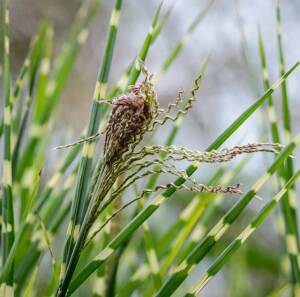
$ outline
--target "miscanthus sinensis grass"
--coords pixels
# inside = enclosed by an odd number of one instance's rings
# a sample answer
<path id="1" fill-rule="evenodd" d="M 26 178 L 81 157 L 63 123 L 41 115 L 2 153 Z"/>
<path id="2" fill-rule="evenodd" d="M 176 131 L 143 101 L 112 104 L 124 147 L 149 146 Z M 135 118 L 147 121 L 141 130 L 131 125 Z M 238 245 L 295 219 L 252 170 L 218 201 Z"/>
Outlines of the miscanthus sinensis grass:
<path id="1" fill-rule="evenodd" d="M 141 198 L 147 193 L 170 188 L 182 189 L 194 192 L 203 192 L 241 194 L 239 184 L 235 186 L 215 186 L 200 184 L 184 172 L 177 169 L 175 165 L 176 161 L 186 160 L 195 163 L 220 163 L 229 161 L 238 155 L 259 152 L 279 152 L 282 147 L 280 144 L 271 144 L 265 143 L 249 144 L 219 151 L 203 152 L 189 150 L 183 147 L 169 146 L 147 146 L 142 148 L 138 147 L 146 133 L 154 130 L 156 126 L 162 125 L 169 120 L 174 122 L 181 116 L 187 114 L 196 99 L 195 94 L 199 87 L 200 76 L 195 81 L 195 86 L 191 92 L 191 98 L 185 103 L 184 107 L 180 108 L 183 102 L 182 91 L 179 92 L 176 101 L 168 105 L 166 109 L 160 108 L 151 75 L 141 61 L 138 61 L 144 75 L 144 80 L 140 83 L 129 87 L 128 93 L 110 101 L 104 100 L 98 103 L 112 105 L 112 110 L 106 128 L 100 133 L 105 135 L 103 156 L 95 170 L 93 183 L 89 193 L 87 210 L 66 270 L 67 278 L 63 278 L 57 292 L 57 296 L 64 296 L 77 263 L 88 236 L 90 230 L 93 224 L 106 208 L 137 180 L 156 173 L 166 173 L 176 177 L 185 179 L 186 183 L 179 186 L 173 183 L 157 186 L 153 189 L 144 189 L 139 196 L 115 212 L 111 218 L 129 205 Z M 99 134 L 81 140 L 77 143 L 58 147 L 64 148 L 84 142 L 95 141 Z M 115 190 L 110 191 L 113 187 L 117 179 L 123 175 L 122 181 Z M 163 160 L 157 158 L 162 152 L 167 156 Z M 152 169 L 154 165 L 159 165 L 158 169 Z M 96 230 L 88 242 L 97 234 Z M 106 225 L 106 221 L 100 230 Z"/>
<path id="2" fill-rule="evenodd" d="M 0 137 L 3 142 L 2 173 L 2 189 L 0 197 L 1 244 L 0 296 L 63 296 L 80 295 L 129 297 L 133 295 L 165 297 L 174 295 L 179 286 L 181 295 L 193 296 L 199 293 L 266 218 L 279 202 L 285 228 L 280 233 L 285 249 L 279 256 L 288 256 L 288 275 L 277 267 L 279 258 L 266 247 L 264 257 L 259 256 L 256 247 L 252 248 L 258 263 L 251 265 L 262 267 L 267 256 L 272 256 L 278 279 L 284 278 L 292 296 L 297 296 L 300 282 L 299 263 L 299 240 L 297 224 L 297 209 L 294 184 L 299 175 L 291 155 L 300 141 L 300 136 L 292 137 L 289 101 L 286 80 L 299 66 L 299 61 L 286 70 L 283 48 L 283 38 L 279 2 L 276 9 L 277 35 L 280 70 L 280 78 L 271 85 L 269 79 L 262 35 L 258 36 L 265 92 L 246 109 L 202 152 L 172 145 L 186 115 L 201 94 L 197 93 L 208 60 L 204 61 L 189 96 L 179 91 L 175 100 L 165 108 L 159 107 L 160 95 L 155 92 L 156 82 L 166 72 L 186 46 L 204 17 L 213 9 L 213 0 L 208 1 L 206 6 L 198 12 L 161 66 L 155 80 L 144 65 L 153 44 L 164 32 L 165 23 L 172 15 L 173 3 L 162 16 L 162 2 L 157 8 L 140 48 L 114 88 L 107 93 L 111 65 L 119 26 L 122 22 L 122 0 L 115 0 L 108 26 L 108 32 L 94 93 L 91 110 L 84 138 L 61 154 L 61 159 L 49 180 L 45 180 L 43 168 L 48 160 L 48 144 L 56 122 L 59 98 L 78 56 L 80 50 L 87 40 L 90 25 L 100 5 L 101 0 L 83 1 L 60 51 L 53 56 L 52 47 L 55 32 L 50 21 L 45 21 L 31 45 L 16 80 L 12 82 L 10 72 L 10 0 L 5 0 L 1 8 L 3 33 L 0 38 L 4 54 L 0 70 L 3 79 L 4 103 L 0 126 Z M 202 163 L 225 163 L 238 156 L 258 152 L 274 153 L 276 159 L 251 186 L 243 186 L 244 194 L 240 185 L 230 183 L 241 179 L 239 172 L 248 163 L 245 157 L 233 170 L 225 170 L 222 165 L 208 183 L 202 174 L 197 181 L 192 176 Z M 239 145 L 232 148 L 219 149 L 266 101 L 269 101 L 268 115 L 274 144 L 262 143 Z M 222 238 L 232 226 L 239 227 L 238 218 L 248 218 L 248 204 L 269 181 L 274 173 L 278 173 L 278 192 L 226 248 Z M 160 238 L 156 237 L 155 229 L 147 222 L 177 190 L 182 190 L 181 200 L 188 203 Z M 196 283 L 187 290 L 183 283 L 218 243 L 223 251 Z M 281 87 L 285 137 L 279 138 L 281 121 L 274 116 L 275 97 L 270 96 Z M 152 136 L 166 121 L 172 126 L 165 138 L 165 145 L 147 144 L 146 135 Z M 223 214 L 224 194 L 231 194 L 236 203 Z M 136 203 L 133 216 L 127 221 L 120 215 L 126 208 Z M 50 258 L 52 267 L 44 274 L 44 255 Z M 55 244 L 61 230 L 65 232 L 65 244 Z M 95 150 L 99 136 L 103 141 L 102 150 Z M 185 170 L 180 169 L 181 160 L 190 164 Z M 164 217 L 156 217 L 158 223 L 167 223 Z M 134 260 L 121 256 L 134 253 Z M 169 180 L 165 184 L 159 179 L 160 175 Z M 239 270 L 240 266 L 236 260 L 233 266 Z M 122 272 L 130 268 L 132 274 Z M 278 143 L 288 141 L 284 147 Z M 229 290 L 229 296 L 237 297 Z M 134 233 L 140 227 L 141 233 Z M 64 229 L 66 220 L 69 227 Z M 215 222 L 221 212 L 221 218 Z M 149 195 L 156 192 L 153 198 Z"/>

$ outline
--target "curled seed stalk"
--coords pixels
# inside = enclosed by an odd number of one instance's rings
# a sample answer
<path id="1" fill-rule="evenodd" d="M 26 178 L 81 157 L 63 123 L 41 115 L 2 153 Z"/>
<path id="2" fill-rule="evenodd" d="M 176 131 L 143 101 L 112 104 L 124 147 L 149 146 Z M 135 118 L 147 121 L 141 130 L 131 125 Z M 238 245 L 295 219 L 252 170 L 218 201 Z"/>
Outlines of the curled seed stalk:
<path id="1" fill-rule="evenodd" d="M 172 183 L 165 185 L 159 185 L 152 189 L 144 189 L 140 195 L 134 199 L 130 201 L 125 204 L 120 208 L 113 213 L 99 228 L 93 232 L 93 233 L 86 242 L 83 249 L 87 247 L 92 241 L 98 233 L 102 231 L 105 226 L 116 216 L 125 209 L 134 203 L 141 199 L 147 194 L 156 192 L 163 189 L 165 190 L 174 187 L 178 190 L 181 189 L 194 192 L 219 193 L 242 194 L 240 190 L 240 184 L 232 186 L 223 187 L 219 185 L 217 186 L 210 186 L 202 184 L 196 184 L 190 187 L 183 184 L 179 186 Z"/>

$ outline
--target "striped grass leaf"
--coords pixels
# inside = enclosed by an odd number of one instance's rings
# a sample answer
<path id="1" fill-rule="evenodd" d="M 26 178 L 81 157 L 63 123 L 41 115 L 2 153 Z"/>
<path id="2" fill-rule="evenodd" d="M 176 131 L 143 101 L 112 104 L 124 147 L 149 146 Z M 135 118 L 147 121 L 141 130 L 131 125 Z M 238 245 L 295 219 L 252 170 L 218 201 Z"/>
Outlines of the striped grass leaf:
<path id="1" fill-rule="evenodd" d="M 276 113 L 274 105 L 274 101 L 272 95 L 270 95 L 268 99 L 268 115 L 271 127 L 271 130 L 272 138 L 275 143 L 281 143 L 280 140 L 279 130 L 277 124 L 277 120 Z M 263 82 L 265 90 L 269 89 L 270 88 L 270 84 L 266 60 L 265 53 L 264 45 L 261 32 L 259 30 L 258 38 L 259 50 L 261 65 Z"/>
<path id="2" fill-rule="evenodd" d="M 134 66 L 135 62 L 136 59 L 133 59 L 133 60 L 126 69 L 124 73 L 118 81 L 116 85 L 110 92 L 108 95 L 108 98 L 112 98 L 115 97 L 120 94 L 124 90 L 125 90 L 128 85 L 128 82 L 130 74 Z M 143 45 L 141 46 L 145 48 L 153 44 L 156 40 L 161 32 L 169 17 L 175 4 L 173 2 L 173 4 L 161 19 L 154 29 L 151 40 L 150 44 L 148 44 L 147 40 L 145 40 Z"/>
<path id="3" fill-rule="evenodd" d="M 12 115 L 11 94 L 10 65 L 10 33 L 9 29 L 10 9 L 10 1 L 6 0 L 3 5 L 4 17 L 4 21 L 3 25 L 4 29 L 4 68 L 3 73 L 4 101 L 4 137 L 3 160 L 3 190 L 2 213 L 1 244 L 1 264 L 5 265 L 6 262 L 14 241 L 14 214 L 12 188 L 12 177 L 11 134 Z M 14 271 L 12 266 L 5 278 L 1 282 L 0 293 L 4 296 L 13 295 Z"/>
<path id="4" fill-rule="evenodd" d="M 17 101 L 18 101 L 19 97 L 24 89 L 25 85 L 24 81 L 25 82 L 28 75 L 32 57 L 38 42 L 36 41 L 40 39 L 42 34 L 45 29 L 41 29 L 37 37 L 35 37 L 25 58 L 17 77 L 13 87 L 11 99 L 11 105 L 14 106 Z M 0 135 L 2 135 L 3 129 L 3 119 L 1 119 L 0 126 Z M 46 27 L 46 23 L 42 24 L 42 28 Z"/>
<path id="5" fill-rule="evenodd" d="M 16 101 L 25 84 L 24 81 L 28 72 L 28 88 L 24 104 L 23 112 L 16 111 L 16 117 L 20 116 L 19 126 L 15 128 L 13 132 L 14 133 L 13 137 L 15 141 L 12 159 L 12 165 L 14 174 L 17 168 L 17 163 L 22 142 L 31 106 L 32 102 L 35 83 L 37 79 L 39 66 L 41 61 L 42 52 L 46 46 L 44 45 L 47 44 L 52 43 L 51 28 L 48 23 L 49 22 L 44 22 L 41 27 L 40 31 L 33 43 L 32 48 L 29 52 L 20 71 L 19 77 L 17 78 L 14 89 L 14 92 L 11 100 L 13 106 Z M 13 122 L 17 121 L 15 118 Z M 41 79 L 42 75 L 38 78 Z"/>
<path id="6" fill-rule="evenodd" d="M 118 247 L 132 235 L 134 231 L 156 211 L 164 200 L 172 195 L 176 190 L 175 188 L 171 188 L 162 194 L 156 197 L 152 203 L 141 212 L 126 226 L 123 229 L 110 243 L 102 252 L 81 271 L 78 274 L 71 283 L 67 296 L 73 293 L 97 268 L 101 266 Z M 247 109 L 207 148 L 207 152 L 218 148 L 254 113 L 268 98 L 271 93 L 273 93 L 288 76 L 299 66 L 300 62 L 296 62 L 283 76 L 266 92 L 253 104 Z M 199 168 L 195 165 L 190 166 L 186 169 L 186 173 L 190 176 Z M 178 185 L 184 184 L 185 180 L 180 178 L 174 183 Z"/>
<path id="7" fill-rule="evenodd" d="M 282 237 L 285 241 L 286 249 L 288 246 L 286 239 L 293 235 L 297 240 L 297 248 L 299 252 L 298 230 L 297 225 L 297 218 L 294 200 L 296 195 L 295 191 L 292 186 L 284 195 L 283 199 L 280 200 L 282 215 L 284 219 L 285 229 L 286 234 Z M 271 127 L 271 133 L 273 141 L 277 143 L 281 143 L 279 133 L 279 129 L 277 124 L 277 120 L 272 96 L 270 95 L 268 102 L 268 111 L 269 119 Z M 263 41 L 260 31 L 259 33 L 259 47 L 261 63 L 263 79 L 265 89 L 267 89 L 271 86 L 268 78 L 268 72 Z M 300 279 L 299 280 L 300 273 L 299 268 L 297 264 L 297 259 L 293 255 L 289 253 L 289 257 L 291 264 L 292 279 L 294 283 L 299 283 Z M 287 182 L 293 172 L 293 171 L 288 172 L 289 169 L 283 165 L 278 171 L 279 186 L 283 187 L 285 182 Z M 280 19 L 278 16 L 281 13 L 277 10 L 277 18 L 278 26 L 280 26 Z M 286 92 L 286 85 L 282 90 L 282 97 Z M 291 164 L 292 160 L 287 160 L 287 164 Z"/>
<path id="8" fill-rule="evenodd" d="M 52 27 L 46 24 L 44 30 L 44 25 L 41 29 L 41 39 L 37 39 L 37 45 L 34 49 L 29 70 L 28 84 L 28 88 L 24 105 L 24 109 L 21 120 L 19 131 L 17 131 L 15 148 L 13 152 L 13 169 L 17 169 L 19 157 L 21 150 L 22 143 L 26 134 L 27 125 L 36 89 L 36 85 L 40 83 L 35 84 L 37 80 L 42 81 L 44 77 L 48 75 L 49 69 L 43 70 L 47 67 L 44 66 L 45 62 L 49 62 L 50 57 L 46 56 L 46 52 L 51 52 L 53 35 L 52 32 Z M 16 188 L 16 193 L 20 194 L 21 200 L 21 206 L 19 216 L 21 221 L 25 220 L 26 216 L 24 211 L 28 209 L 28 204 L 30 200 L 32 186 L 34 182 L 35 175 L 39 175 L 42 165 L 40 164 L 44 159 L 43 155 L 40 150 L 36 152 L 34 161 L 31 169 L 25 172 L 26 174 Z M 16 171 L 13 178 L 16 179 Z M 45 136 L 43 143 L 47 139 Z"/>
<path id="9" fill-rule="evenodd" d="M 94 17 L 100 3 L 100 0 L 94 0 L 90 5 L 89 2 L 84 2 L 83 5 L 88 5 L 86 16 L 82 20 L 81 24 L 78 29 L 78 19 L 82 19 L 82 13 L 78 13 L 70 30 L 73 31 L 74 26 L 77 28 L 76 39 L 72 39 L 68 38 L 66 42 L 63 46 L 56 59 L 53 66 L 53 70 L 49 74 L 48 82 L 43 93 L 46 95 L 38 98 L 43 104 L 37 105 L 33 114 L 33 118 L 30 130 L 30 135 L 18 166 L 18 170 L 16 178 L 19 183 L 25 174 L 26 177 L 26 171 L 30 173 L 36 150 L 38 149 L 41 138 L 50 121 L 51 116 L 57 105 L 59 96 L 70 74 L 82 46 L 85 42 L 88 35 L 90 25 Z"/>
<path id="10" fill-rule="evenodd" d="M 35 227 L 35 234 L 39 234 L 39 223 L 35 220 L 36 216 L 36 211 L 39 211 L 46 223 L 47 228 L 51 226 L 51 222 L 59 221 L 60 222 L 65 219 L 69 209 L 69 204 L 61 210 L 61 204 L 66 194 L 68 193 L 74 182 L 74 176 L 71 175 L 66 182 L 62 192 L 61 192 L 55 196 L 49 198 L 46 211 L 40 211 L 35 205 L 35 199 L 37 196 L 40 174 L 38 174 L 36 178 L 35 186 L 30 199 L 30 203 L 28 203 L 27 212 L 25 210 L 26 218 L 19 227 L 16 236 L 14 243 L 9 255 L 8 260 L 0 272 L 0 279 L 3 279 L 8 272 L 11 264 L 16 255 L 16 254 L 23 259 L 18 267 L 17 271 L 22 270 L 22 266 L 27 263 L 31 265 L 24 270 L 28 272 L 35 267 L 32 264 L 38 260 L 37 254 L 41 253 L 44 250 L 39 248 L 43 246 L 41 243 L 44 239 L 37 237 L 33 240 L 33 244 L 30 248 L 30 253 L 28 253 L 28 248 L 22 245 L 23 238 L 30 238 Z M 19 284 L 17 280 L 17 289 L 22 286 L 26 278 L 22 277 Z M 57 229 L 56 227 L 50 228 L 49 234 L 54 234 Z M 56 223 L 52 223 L 57 227 L 60 225 Z M 49 213 L 53 215 L 49 219 Z M 34 258 L 34 261 L 29 260 Z"/>
<path id="11" fill-rule="evenodd" d="M 67 195 L 74 186 L 76 177 L 76 168 L 71 175 L 66 180 L 63 186 L 62 190 L 57 191 L 48 196 L 46 203 L 42 208 L 38 208 L 38 204 L 34 207 L 32 212 L 27 217 L 26 224 L 23 230 L 21 226 L 18 234 L 27 238 L 31 238 L 33 243 L 28 251 L 28 247 L 25 248 L 21 245 L 18 246 L 17 253 L 23 255 L 22 260 L 18 266 L 16 282 L 18 292 L 23 286 L 26 278 L 22 277 L 22 273 L 25 271 L 30 271 L 34 266 L 42 255 L 48 251 L 44 249 L 43 238 L 39 237 L 40 231 L 39 223 L 35 219 L 35 215 L 34 211 L 37 210 L 45 223 L 46 228 L 51 237 L 54 237 L 69 213 L 71 201 L 65 202 L 64 201 Z"/>
<path id="12" fill-rule="evenodd" d="M 131 70 L 127 84 L 127 86 L 132 85 L 136 82 L 141 70 L 139 61 L 145 61 L 147 55 L 151 44 L 152 42 L 154 31 L 158 21 L 163 2 L 162 0 L 158 7 L 154 16 L 152 23 L 144 41 L 143 45 Z"/>
<path id="13" fill-rule="evenodd" d="M 289 100 L 286 81 L 281 87 L 282 103 L 283 121 L 284 135 L 284 139 L 287 143 L 290 140 L 292 131 L 291 124 L 291 114 L 289 104 Z M 280 0 L 277 0 L 276 15 L 277 39 L 280 70 L 280 73 L 284 73 L 285 69 L 286 69 L 284 55 L 282 37 L 282 29 L 280 9 Z M 290 178 L 293 174 L 294 168 L 293 161 L 292 159 L 287 161 L 286 165 L 287 169 L 287 178 Z M 300 245 L 299 242 L 299 236 L 297 220 L 296 209 L 291 209 L 292 214 L 294 222 L 294 228 L 297 230 L 298 250 Z M 291 196 L 296 196 L 293 186 L 289 191 Z"/>
<path id="14" fill-rule="evenodd" d="M 24 260 L 17 270 L 15 276 L 15 281 L 18 285 L 16 288 L 16 295 L 20 294 L 22 290 L 26 280 L 24 276 L 28 276 L 27 272 L 31 270 L 37 263 L 41 256 L 48 251 L 44 243 L 43 236 L 42 238 L 40 229 L 35 231 L 34 235 L 31 239 L 31 244 L 29 249 L 27 253 L 28 255 Z M 50 222 L 46 224 L 46 228 L 48 235 L 49 233 L 52 238 L 51 234 L 55 234 L 61 226 L 66 217 L 70 209 L 71 204 L 67 202 L 65 206 L 59 208 L 56 212 L 55 218 Z M 57 286 L 57 281 L 56 284 Z"/>
<path id="15" fill-rule="evenodd" d="M 34 218 L 34 214 L 32 213 L 32 209 L 34 206 L 35 199 L 37 194 L 40 183 L 40 171 L 36 176 L 33 183 L 31 195 L 30 195 L 28 203 L 25 208 L 24 211 L 25 218 L 19 226 L 16 232 L 13 244 L 8 255 L 7 260 L 0 270 L 0 280 L 1 282 L 6 279 L 13 265 L 13 263 L 18 248 L 20 248 L 21 243 L 25 235 L 27 235 L 28 230 L 28 226 L 32 223 L 32 221 Z"/>
<path id="16" fill-rule="evenodd" d="M 84 145 L 81 159 L 78 172 L 78 179 L 76 185 L 75 196 L 72 203 L 71 220 L 69 224 L 69 233 L 67 236 L 63 254 L 62 271 L 61 275 L 63 284 L 65 279 L 64 276 L 64 272 L 67 267 L 70 258 L 73 251 L 74 243 L 74 233 L 79 231 L 84 209 L 88 202 L 84 198 L 88 187 L 92 166 L 92 161 L 95 144 L 91 143 L 85 143 Z M 121 10 L 122 4 L 122 0 L 116 0 L 111 16 L 110 22 L 110 26 L 108 35 L 101 66 L 99 70 L 98 77 L 94 93 L 94 98 L 95 102 L 93 104 L 89 120 L 87 132 L 87 136 L 95 135 L 99 129 L 99 124 L 102 112 L 100 106 L 97 101 L 105 98 L 108 79 L 117 32 L 119 24 Z"/>
<path id="17" fill-rule="evenodd" d="M 289 226 L 286 227 L 288 233 L 292 233 L 296 236 L 297 242 L 297 248 L 299 253 L 300 248 L 300 244 L 297 215 L 296 194 L 294 187 L 290 187 L 292 188 L 287 192 L 286 196 L 283 200 L 283 204 L 287 204 L 283 211 L 283 215 L 287 223 L 286 217 L 290 214 L 291 217 Z M 289 99 L 286 81 L 281 87 L 282 107 L 283 119 L 284 139 L 287 143 L 291 137 L 292 132 L 291 121 L 291 114 L 289 104 Z M 286 70 L 284 54 L 282 36 L 282 29 L 280 7 L 280 0 L 277 0 L 276 11 L 276 23 L 277 33 L 278 55 L 279 63 L 280 67 L 279 72 L 282 73 Z M 293 160 L 291 159 L 286 161 L 286 180 L 290 178 L 294 172 L 294 167 Z M 299 268 L 294 262 L 293 267 L 293 282 L 298 284 L 298 287 L 300 284 L 300 277 Z"/>
<path id="18" fill-rule="evenodd" d="M 283 119 L 285 142 L 289 142 L 291 138 L 291 125 L 290 112 L 288 95 L 286 82 L 285 82 L 281 85 L 282 105 Z M 277 0 L 276 13 L 276 21 L 278 52 L 278 57 L 279 61 L 280 69 L 279 68 L 280 75 L 285 72 L 285 62 L 283 49 L 282 36 L 282 26 L 281 21 L 280 6 L 280 2 L 281 1 Z M 288 169 L 291 170 L 292 168 Z"/>
<path id="19" fill-rule="evenodd" d="M 191 37 L 194 32 L 198 27 L 207 14 L 209 10 L 215 1 L 216 0 L 209 0 L 204 9 L 201 10 L 196 16 L 182 37 L 180 41 L 176 44 L 174 48 L 168 56 L 162 66 L 158 74 L 158 78 L 159 78 L 168 70 L 171 65 L 179 55 L 182 50 Z"/>
<path id="20" fill-rule="evenodd" d="M 277 205 L 284 195 L 288 190 L 295 182 L 300 175 L 300 169 L 291 178 L 286 184 L 263 208 L 255 217 L 249 225 L 239 234 L 235 240 L 231 242 L 228 246 L 220 255 L 208 269 L 206 272 L 197 283 L 197 284 L 190 289 L 189 292 L 184 295 L 186 297 L 190 297 L 197 296 L 204 287 L 220 270 L 224 266 L 228 260 L 245 242 L 252 233 L 254 233 L 261 223 L 263 223 L 268 216 Z M 298 254 L 295 240 L 289 240 L 290 248 L 294 250 L 296 256 Z"/>

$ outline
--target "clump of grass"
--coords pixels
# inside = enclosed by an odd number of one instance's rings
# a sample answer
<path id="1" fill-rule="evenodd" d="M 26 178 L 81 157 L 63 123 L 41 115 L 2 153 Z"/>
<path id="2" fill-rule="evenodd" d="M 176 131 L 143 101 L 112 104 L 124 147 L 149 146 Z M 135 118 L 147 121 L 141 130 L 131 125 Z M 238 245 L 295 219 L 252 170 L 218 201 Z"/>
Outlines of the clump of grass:
<path id="1" fill-rule="evenodd" d="M 123 0 L 116 0 L 111 15 L 106 44 L 97 80 L 88 125 L 79 142 L 59 147 L 68 149 L 50 179 L 44 184 L 41 177 L 46 157 L 46 149 L 57 119 L 56 112 L 60 95 L 88 33 L 89 27 L 100 5 L 100 1 L 84 2 L 70 30 L 69 36 L 57 57 L 52 56 L 53 29 L 49 21 L 43 23 L 39 32 L 33 42 L 16 81 L 12 83 L 10 77 L 9 24 L 9 0 L 5 0 L 3 27 L 4 31 L 3 87 L 5 100 L 1 133 L 3 140 L 3 190 L 1 196 L 1 253 L 0 288 L 1 296 L 67 296 L 76 295 L 79 288 L 85 284 L 90 296 L 131 296 L 135 291 L 142 296 L 171 296 L 191 274 L 193 270 L 208 254 L 232 225 L 237 225 L 236 221 L 259 191 L 270 179 L 273 174 L 278 173 L 280 190 L 227 247 L 223 246 L 219 256 L 192 288 L 180 291 L 187 296 L 196 296 L 224 265 L 232 254 L 245 243 L 248 238 L 266 218 L 278 203 L 282 203 L 282 212 L 286 225 L 284 240 L 291 265 L 291 276 L 292 292 L 296 297 L 299 286 L 298 255 L 299 251 L 296 209 L 290 197 L 294 194 L 294 184 L 300 174 L 299 170 L 294 171 L 294 165 L 291 156 L 300 141 L 300 136 L 286 138 L 286 146 L 281 145 L 279 123 L 274 120 L 274 107 L 272 95 L 278 87 L 282 87 L 284 123 L 285 135 L 291 135 L 289 103 L 286 80 L 300 64 L 296 62 L 291 68 L 285 71 L 281 32 L 277 31 L 280 67 L 280 78 L 272 86 L 267 78 L 266 61 L 261 34 L 259 38 L 259 44 L 265 92 L 222 132 L 203 152 L 190 150 L 173 144 L 182 122 L 195 102 L 208 61 L 203 62 L 190 94 L 186 97 L 181 89 L 178 93 L 176 99 L 165 108 L 161 108 L 153 77 L 144 65 L 152 44 L 163 32 L 164 25 L 171 15 L 171 8 L 161 17 L 162 3 L 158 6 L 147 34 L 139 52 L 111 92 L 106 92 L 123 4 Z M 231 185 L 232 180 L 248 162 L 245 158 L 232 172 L 220 167 L 209 183 L 200 183 L 192 176 L 202 163 L 226 163 L 238 156 L 257 152 L 274 153 L 275 159 L 244 195 L 239 184 Z M 268 101 L 271 131 L 274 143 L 259 143 L 240 145 L 227 149 L 219 149 L 250 117 Z M 192 194 L 192 199 L 172 226 L 168 228 L 163 237 L 157 240 L 146 221 L 179 189 Z M 210 0 L 204 10 L 199 12 L 182 39 L 176 45 L 161 67 L 158 77 L 165 73 L 184 47 L 188 39 L 215 2 Z M 165 145 L 145 144 L 144 135 L 152 133 L 167 122 L 171 123 L 171 129 L 165 140 Z M 238 201 L 209 229 L 210 224 L 222 202 L 224 194 L 233 194 Z M 132 250 L 137 256 L 132 266 L 133 274 L 124 276 L 124 283 L 119 283 L 119 267 L 131 265 L 121 255 Z M 42 268 L 41 260 L 45 254 L 50 256 L 52 268 L 41 292 L 38 285 Z M 65 233 L 65 244 L 59 246 L 59 254 L 54 253 L 53 240 L 59 236 L 58 230 Z M 132 204 L 136 205 L 132 218 L 126 223 L 120 220 L 120 215 Z M 103 151 L 100 156 L 95 153 L 96 141 L 102 135 L 104 139 Z M 158 179 L 162 174 L 176 178 L 167 184 L 158 183 Z M 180 170 L 177 164 L 181 161 L 191 162 L 185 170 Z M 92 294 L 88 280 L 92 274 L 95 282 Z M 133 199 L 123 202 L 122 198 L 128 194 L 134 195 Z M 278 3 L 277 10 L 277 24 L 280 29 L 280 12 Z M 134 232 L 141 227 L 143 235 L 135 237 Z M 117 232 L 112 229 L 111 223 L 118 224 Z M 69 222 L 67 230 L 63 230 L 65 222 Z M 146 186 L 140 188 L 140 181 L 144 181 Z M 151 199 L 150 195 L 157 192 L 157 196 Z M 138 82 L 141 72 L 144 77 Z M 144 251 L 146 256 L 140 256 Z"/>

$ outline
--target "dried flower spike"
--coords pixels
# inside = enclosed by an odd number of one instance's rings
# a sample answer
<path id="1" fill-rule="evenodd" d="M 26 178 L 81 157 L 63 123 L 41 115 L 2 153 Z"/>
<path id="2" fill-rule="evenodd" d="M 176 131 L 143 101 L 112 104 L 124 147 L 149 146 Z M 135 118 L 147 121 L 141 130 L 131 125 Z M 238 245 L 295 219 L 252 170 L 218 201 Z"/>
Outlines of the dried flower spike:
<path id="1" fill-rule="evenodd" d="M 142 83 L 129 87 L 129 93 L 111 101 L 104 101 L 114 106 L 110 116 L 108 123 L 104 131 L 105 135 L 104 156 L 105 162 L 110 163 L 119 158 L 125 152 L 129 150 L 129 146 L 132 146 L 131 150 L 137 145 L 145 133 L 148 129 L 151 122 L 156 116 L 159 108 L 157 98 L 152 81 L 152 75 L 149 74 L 143 64 L 141 64 L 144 75 L 145 73 L 145 78 Z"/>

